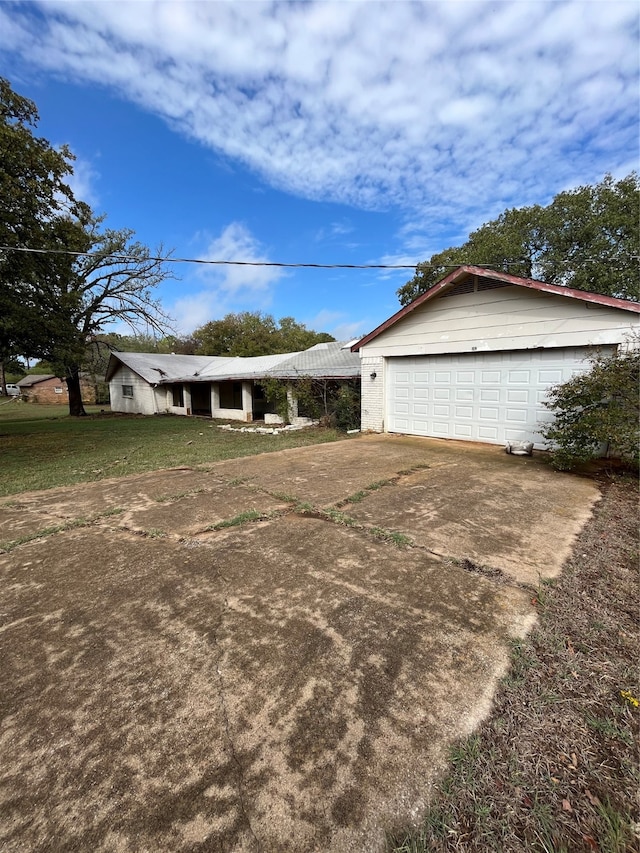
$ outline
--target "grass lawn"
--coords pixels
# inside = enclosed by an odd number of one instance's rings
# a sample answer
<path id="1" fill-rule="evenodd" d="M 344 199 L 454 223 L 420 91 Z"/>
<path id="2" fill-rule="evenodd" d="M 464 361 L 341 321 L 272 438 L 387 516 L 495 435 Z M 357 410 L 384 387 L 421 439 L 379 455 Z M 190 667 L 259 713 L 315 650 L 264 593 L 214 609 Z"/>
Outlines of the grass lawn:
<path id="1" fill-rule="evenodd" d="M 422 827 L 418 831 L 396 833 L 389 838 L 388 850 L 394 853 L 421 853 L 443 851 L 526 853 L 621 853 L 640 850 L 639 798 L 640 784 L 639 744 L 640 720 L 638 669 L 640 593 L 638 564 L 637 483 L 629 478 L 602 479 L 603 496 L 576 543 L 573 553 L 559 578 L 542 586 L 534 601 L 539 611 L 539 623 L 528 637 L 514 645 L 510 671 L 503 681 L 490 718 L 472 736 L 452 749 L 450 771 L 439 787 Z"/>
<path id="2" fill-rule="evenodd" d="M 109 413 L 108 409 L 98 406 L 86 407 L 89 414 L 87 418 L 70 418 L 66 406 L 41 406 L 2 399 L 0 403 L 0 496 L 113 477 L 170 467 L 199 465 L 226 459 L 348 438 L 342 433 L 329 429 L 314 428 L 275 435 L 263 435 L 220 430 L 212 420 L 174 416 L 131 416 Z"/>

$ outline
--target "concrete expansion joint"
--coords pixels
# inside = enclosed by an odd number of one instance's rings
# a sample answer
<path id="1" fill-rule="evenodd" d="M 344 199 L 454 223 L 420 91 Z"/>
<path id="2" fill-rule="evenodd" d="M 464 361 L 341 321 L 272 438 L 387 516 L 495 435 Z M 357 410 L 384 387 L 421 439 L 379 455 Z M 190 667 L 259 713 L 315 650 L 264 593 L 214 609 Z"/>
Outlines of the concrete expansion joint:
<path id="1" fill-rule="evenodd" d="M 262 853 L 263 847 L 253 828 L 245 803 L 245 785 L 243 768 L 237 754 L 231 732 L 231 727 L 226 699 L 224 680 L 221 668 L 223 653 L 219 642 L 218 633 L 221 627 L 228 608 L 228 602 L 226 597 L 217 622 L 210 635 L 213 640 L 213 645 L 216 650 L 216 660 L 215 665 L 219 686 L 219 698 L 223 719 L 226 743 L 233 762 L 236 766 L 238 803 L 241 814 L 255 843 L 256 853 Z"/>

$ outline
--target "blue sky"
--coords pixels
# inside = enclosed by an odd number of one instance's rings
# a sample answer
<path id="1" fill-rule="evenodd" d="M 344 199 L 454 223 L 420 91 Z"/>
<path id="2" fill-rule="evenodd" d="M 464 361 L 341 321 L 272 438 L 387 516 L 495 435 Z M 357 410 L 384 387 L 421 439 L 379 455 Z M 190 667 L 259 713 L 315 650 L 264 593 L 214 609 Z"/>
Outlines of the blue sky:
<path id="1" fill-rule="evenodd" d="M 66 142 L 77 155 L 74 189 L 115 228 L 130 227 L 152 250 L 161 243 L 180 257 L 322 263 L 415 263 L 444 248 L 464 242 L 469 232 L 509 207 L 548 203 L 557 192 L 601 180 L 607 171 L 619 178 L 638 168 L 639 110 L 639 7 L 637 1 L 531 2 L 354 2 L 80 2 L 53 0 L 49 2 L 0 3 L 0 71 L 18 92 L 35 100 L 41 115 L 39 133 L 57 145 Z M 255 310 L 293 318 L 344 340 L 367 333 L 399 308 L 395 290 L 413 276 L 410 272 L 175 266 L 179 280 L 163 282 L 156 293 L 182 334 L 231 311 Z"/>

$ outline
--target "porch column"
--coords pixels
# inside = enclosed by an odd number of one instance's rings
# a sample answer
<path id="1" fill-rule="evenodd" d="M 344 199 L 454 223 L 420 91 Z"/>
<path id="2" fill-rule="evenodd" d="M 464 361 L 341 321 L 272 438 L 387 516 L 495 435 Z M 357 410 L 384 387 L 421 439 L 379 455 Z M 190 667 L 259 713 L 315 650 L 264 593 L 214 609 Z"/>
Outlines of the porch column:
<path id="1" fill-rule="evenodd" d="M 287 403 L 288 419 L 291 423 L 294 418 L 298 417 L 298 399 L 291 385 L 287 385 Z"/>
<path id="2" fill-rule="evenodd" d="M 220 408 L 220 400 L 219 383 L 211 383 L 211 409 L 212 417 L 216 417 L 216 413 Z"/>
<path id="3" fill-rule="evenodd" d="M 187 415 L 191 415 L 192 413 L 190 386 L 187 384 L 183 384 L 184 407 Z"/>
<path id="4" fill-rule="evenodd" d="M 252 382 L 242 382 L 242 399 L 243 419 L 248 422 L 252 421 L 253 401 Z"/>

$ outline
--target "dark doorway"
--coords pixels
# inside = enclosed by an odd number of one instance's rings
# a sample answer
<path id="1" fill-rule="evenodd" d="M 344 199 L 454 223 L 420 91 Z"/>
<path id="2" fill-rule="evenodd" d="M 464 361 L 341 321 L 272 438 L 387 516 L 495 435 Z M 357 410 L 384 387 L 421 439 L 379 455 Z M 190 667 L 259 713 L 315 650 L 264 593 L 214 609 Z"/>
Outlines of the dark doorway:
<path id="1" fill-rule="evenodd" d="M 193 415 L 202 415 L 210 417 L 212 413 L 211 406 L 211 391 L 209 383 L 194 383 L 190 385 L 191 401 L 191 407 Z"/>

